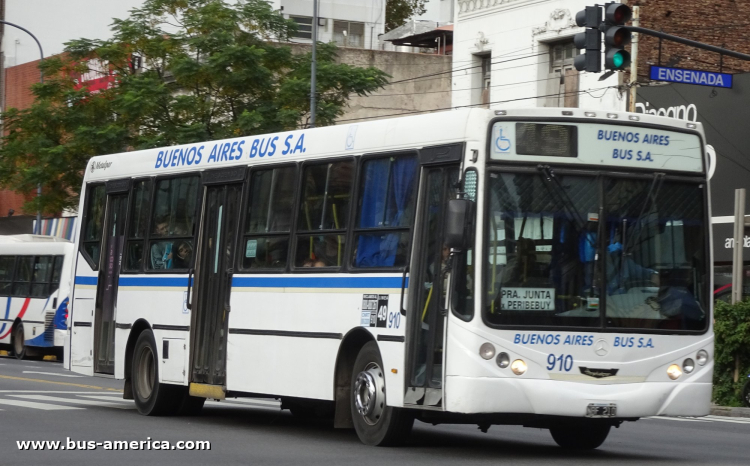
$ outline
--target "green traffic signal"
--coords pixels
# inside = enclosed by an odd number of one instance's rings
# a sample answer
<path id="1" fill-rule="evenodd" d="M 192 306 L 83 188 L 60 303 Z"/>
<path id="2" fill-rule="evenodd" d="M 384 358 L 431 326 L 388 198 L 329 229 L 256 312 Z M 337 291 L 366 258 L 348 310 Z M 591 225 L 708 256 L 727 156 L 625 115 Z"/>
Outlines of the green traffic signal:
<path id="1" fill-rule="evenodd" d="M 605 69 L 614 71 L 618 71 L 623 70 L 629 66 L 631 62 L 631 58 L 630 53 L 622 49 L 611 49 L 606 52 L 605 57 Z"/>
<path id="2" fill-rule="evenodd" d="M 619 68 L 624 64 L 625 60 L 622 53 L 620 52 L 619 52 L 614 55 L 613 60 L 613 65 L 615 68 Z"/>

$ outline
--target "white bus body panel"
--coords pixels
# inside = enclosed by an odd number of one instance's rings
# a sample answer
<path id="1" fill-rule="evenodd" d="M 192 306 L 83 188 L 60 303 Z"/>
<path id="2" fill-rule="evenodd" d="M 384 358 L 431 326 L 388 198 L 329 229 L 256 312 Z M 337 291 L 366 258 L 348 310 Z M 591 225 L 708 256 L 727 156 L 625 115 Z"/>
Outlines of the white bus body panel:
<path id="1" fill-rule="evenodd" d="M 259 288 L 234 286 L 231 297 L 230 329 L 253 329 L 253 334 L 228 333 L 227 388 L 233 390 L 330 400 L 334 398 L 333 385 L 336 359 L 343 336 L 361 325 L 363 294 L 388 294 L 388 313 L 390 318 L 396 313 L 400 315 L 399 306 L 401 292 L 400 288 Z M 403 403 L 403 385 L 401 377 L 404 365 L 403 343 L 379 342 L 389 390 L 389 404 L 399 405 Z M 405 319 L 400 318 L 398 328 L 366 327 L 375 337 L 379 335 L 404 336 Z M 270 335 L 257 335 L 265 330 L 276 332 L 316 332 L 322 334 L 320 338 Z M 365 281 L 369 278 L 389 278 L 394 282 L 400 282 L 402 275 L 356 274 L 357 281 Z M 319 277 L 323 279 L 350 278 L 345 274 L 305 275 L 310 278 Z M 244 275 L 249 278 L 280 278 L 280 276 Z"/>

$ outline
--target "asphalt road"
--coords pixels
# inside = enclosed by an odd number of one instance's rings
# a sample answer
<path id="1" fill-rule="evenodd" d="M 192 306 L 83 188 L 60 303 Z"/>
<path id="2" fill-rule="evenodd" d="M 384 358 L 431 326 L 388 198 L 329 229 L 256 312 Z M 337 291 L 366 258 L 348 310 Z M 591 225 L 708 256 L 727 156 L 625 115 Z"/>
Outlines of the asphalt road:
<path id="1" fill-rule="evenodd" d="M 378 448 L 361 445 L 353 431 L 333 430 L 326 422 L 297 420 L 270 400 L 234 400 L 207 403 L 200 417 L 151 418 L 138 415 L 132 401 L 121 400 L 121 382 L 106 378 L 82 376 L 63 370 L 60 363 L 44 361 L 18 361 L 9 357 L 0 357 L 0 465 L 65 465 L 102 464 L 107 466 L 141 464 L 175 465 L 212 464 L 264 465 L 269 464 L 319 465 L 450 464 L 587 464 L 630 465 L 653 464 L 750 464 L 750 418 L 715 417 L 696 419 L 659 418 L 627 423 L 613 431 L 600 449 L 590 452 L 567 452 L 556 446 L 547 431 L 511 426 L 493 426 L 485 435 L 474 426 L 433 426 L 417 422 L 406 447 Z M 104 449 L 107 441 L 148 441 L 168 441 L 172 447 L 180 441 L 210 441 L 210 451 L 144 450 L 112 451 Z M 66 445 L 69 439 L 74 442 L 102 442 L 95 450 L 35 451 L 19 449 L 18 441 L 60 441 Z"/>

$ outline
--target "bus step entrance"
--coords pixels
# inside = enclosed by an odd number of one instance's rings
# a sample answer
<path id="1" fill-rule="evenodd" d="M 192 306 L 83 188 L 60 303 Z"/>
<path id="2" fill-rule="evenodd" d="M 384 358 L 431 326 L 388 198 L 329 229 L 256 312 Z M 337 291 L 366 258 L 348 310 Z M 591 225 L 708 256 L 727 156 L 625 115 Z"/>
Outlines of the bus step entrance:
<path id="1" fill-rule="evenodd" d="M 223 400 L 225 399 L 225 387 L 220 385 L 215 385 L 196 383 L 190 383 L 189 388 L 189 393 L 191 396 L 200 397 L 208 399 Z"/>

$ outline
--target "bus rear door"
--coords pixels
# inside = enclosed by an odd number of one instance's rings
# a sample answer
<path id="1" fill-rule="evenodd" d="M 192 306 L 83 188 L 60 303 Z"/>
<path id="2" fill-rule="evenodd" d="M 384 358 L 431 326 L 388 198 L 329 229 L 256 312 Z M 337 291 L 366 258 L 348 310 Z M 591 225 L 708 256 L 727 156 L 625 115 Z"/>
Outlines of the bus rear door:
<path id="1" fill-rule="evenodd" d="M 105 220 L 106 225 L 103 237 L 103 255 L 99 275 L 95 308 L 94 325 L 94 373 L 114 374 L 115 358 L 115 330 L 117 294 L 123 247 L 125 236 L 125 224 L 128 202 L 129 180 L 117 180 L 106 183 L 107 198 Z"/>

